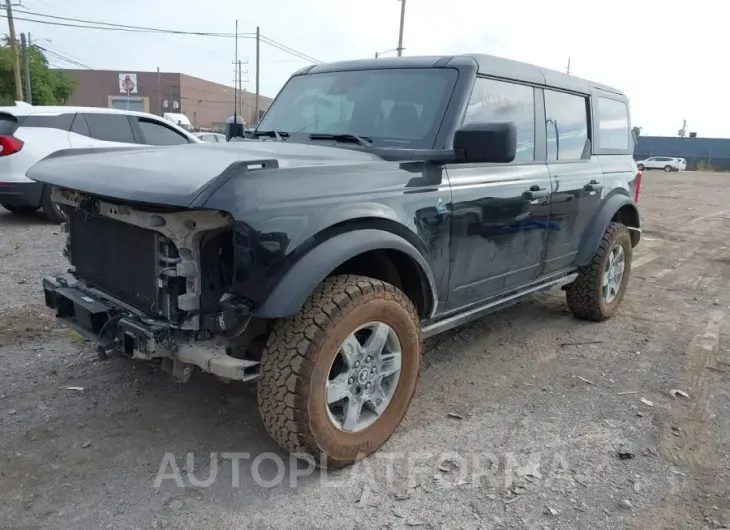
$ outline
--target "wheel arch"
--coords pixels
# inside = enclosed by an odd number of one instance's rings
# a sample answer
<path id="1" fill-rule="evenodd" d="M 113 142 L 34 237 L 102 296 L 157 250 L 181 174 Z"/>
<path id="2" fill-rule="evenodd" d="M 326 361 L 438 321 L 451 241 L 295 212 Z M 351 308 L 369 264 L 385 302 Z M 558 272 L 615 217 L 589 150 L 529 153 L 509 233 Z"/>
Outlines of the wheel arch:
<path id="1" fill-rule="evenodd" d="M 576 265 L 581 266 L 588 264 L 597 250 L 604 233 L 611 222 L 618 222 L 628 226 L 633 248 L 640 242 L 640 218 L 638 210 L 633 200 L 624 190 L 619 190 L 605 198 L 601 208 L 595 216 L 585 231 L 581 243 L 576 260 Z"/>
<path id="2" fill-rule="evenodd" d="M 428 318 L 433 315 L 438 304 L 436 285 L 431 268 L 423 253 L 423 245 L 415 234 L 404 226 L 394 221 L 383 219 L 356 219 L 339 223 L 324 230 L 308 240 L 308 248 L 294 251 L 296 259 L 277 282 L 266 299 L 256 311 L 256 315 L 263 318 L 280 318 L 294 315 L 302 306 L 315 287 L 328 277 L 339 274 L 359 274 L 391 283 L 403 291 L 411 299 L 421 318 Z"/>

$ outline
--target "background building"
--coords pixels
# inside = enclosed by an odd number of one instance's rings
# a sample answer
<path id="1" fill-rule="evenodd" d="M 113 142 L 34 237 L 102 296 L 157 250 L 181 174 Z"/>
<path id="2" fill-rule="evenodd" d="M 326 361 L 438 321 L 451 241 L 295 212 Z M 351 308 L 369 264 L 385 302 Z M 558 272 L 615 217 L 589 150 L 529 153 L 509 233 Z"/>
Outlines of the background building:
<path id="1" fill-rule="evenodd" d="M 730 167 L 730 139 L 718 138 L 678 137 L 638 136 L 634 152 L 634 160 L 641 160 L 653 156 L 663 156 L 683 158 L 687 161 L 687 169 L 695 170 L 700 169 L 729 171 Z"/>
<path id="2" fill-rule="evenodd" d="M 68 105 L 129 109 L 162 115 L 166 112 L 186 114 L 193 127 L 208 129 L 221 127 L 234 112 L 234 88 L 180 73 L 156 72 L 126 72 L 106 70 L 80 70 L 66 69 L 65 72 L 77 79 L 78 85 Z M 256 96 L 245 90 L 239 96 L 238 115 L 242 116 L 247 124 L 254 125 L 258 122 L 256 115 Z M 271 98 L 259 96 L 259 118 L 271 103 Z"/>

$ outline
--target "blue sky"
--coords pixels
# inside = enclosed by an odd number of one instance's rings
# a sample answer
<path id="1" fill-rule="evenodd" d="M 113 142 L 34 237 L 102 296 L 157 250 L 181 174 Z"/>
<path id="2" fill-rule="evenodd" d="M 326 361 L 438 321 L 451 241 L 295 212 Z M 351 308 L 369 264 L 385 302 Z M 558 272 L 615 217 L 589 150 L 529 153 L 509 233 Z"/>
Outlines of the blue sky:
<path id="1" fill-rule="evenodd" d="M 721 99 L 728 76 L 723 55 L 728 46 L 725 27 L 730 14 L 730 3 L 695 0 L 678 11 L 657 0 L 593 2 L 574 0 L 516 0 L 493 2 L 486 0 L 407 0 L 405 40 L 406 55 L 478 52 L 498 55 L 564 71 L 570 57 L 572 73 L 622 89 L 630 97 L 633 124 L 642 126 L 645 134 L 675 135 L 685 118 L 689 129 L 703 136 L 730 137 L 730 107 Z M 241 33 L 254 32 L 258 24 L 263 35 L 323 62 L 366 57 L 397 47 L 400 2 L 396 0 L 258 0 L 208 0 L 204 2 L 182 2 L 178 0 L 127 0 L 120 2 L 93 0 L 23 0 L 23 7 L 14 9 L 18 18 L 25 11 L 116 23 L 193 31 L 233 33 L 237 17 Z M 30 32 L 33 39 L 50 39 L 40 43 L 51 50 L 95 68 L 125 71 L 177 71 L 231 85 L 233 80 L 234 40 L 223 38 L 113 32 L 35 24 L 17 20 L 16 31 Z M 261 92 L 273 96 L 292 72 L 308 63 L 268 45 L 261 45 Z M 255 47 L 253 39 L 239 40 L 239 57 L 248 61 L 248 82 L 243 86 L 253 92 L 255 75 Z M 52 64 L 65 65 L 56 59 Z"/>

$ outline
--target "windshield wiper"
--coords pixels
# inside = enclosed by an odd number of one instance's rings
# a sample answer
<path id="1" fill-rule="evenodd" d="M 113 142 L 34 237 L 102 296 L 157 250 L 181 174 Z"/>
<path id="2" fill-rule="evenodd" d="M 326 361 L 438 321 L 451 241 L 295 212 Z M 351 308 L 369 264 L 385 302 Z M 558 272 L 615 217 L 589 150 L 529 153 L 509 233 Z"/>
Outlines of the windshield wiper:
<path id="1" fill-rule="evenodd" d="M 252 135 L 253 137 L 264 136 L 276 138 L 279 141 L 283 141 L 291 135 L 287 131 L 268 130 L 255 130 Z"/>
<path id="2" fill-rule="evenodd" d="M 355 142 L 364 147 L 372 147 L 372 138 L 364 137 L 349 133 L 338 134 L 316 133 L 312 133 L 308 137 L 313 140 L 332 140 L 346 142 Z"/>

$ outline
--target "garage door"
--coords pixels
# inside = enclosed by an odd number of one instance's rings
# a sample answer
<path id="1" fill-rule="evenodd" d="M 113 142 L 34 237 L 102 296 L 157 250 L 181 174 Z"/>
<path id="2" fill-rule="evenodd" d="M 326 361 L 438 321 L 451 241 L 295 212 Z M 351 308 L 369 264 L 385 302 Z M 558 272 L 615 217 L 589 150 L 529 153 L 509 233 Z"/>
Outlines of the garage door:
<path id="1" fill-rule="evenodd" d="M 115 109 L 126 110 L 141 112 L 145 112 L 144 103 L 143 98 L 133 97 L 128 98 L 124 97 L 116 97 L 111 99 L 111 107 Z"/>

